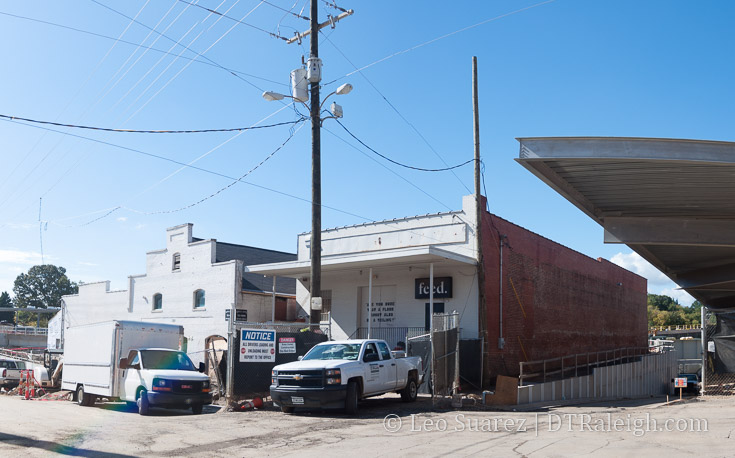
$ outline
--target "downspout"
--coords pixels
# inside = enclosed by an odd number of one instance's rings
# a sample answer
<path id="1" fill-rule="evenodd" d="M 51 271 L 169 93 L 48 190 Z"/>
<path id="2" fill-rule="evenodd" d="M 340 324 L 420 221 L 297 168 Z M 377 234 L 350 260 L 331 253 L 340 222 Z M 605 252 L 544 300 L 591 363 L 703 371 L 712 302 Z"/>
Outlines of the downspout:
<path id="1" fill-rule="evenodd" d="M 499 265 L 500 280 L 499 281 L 499 331 L 498 348 L 503 349 L 505 344 L 503 336 L 503 247 L 505 243 L 506 235 L 501 235 L 500 237 L 499 256 L 500 260 Z"/>

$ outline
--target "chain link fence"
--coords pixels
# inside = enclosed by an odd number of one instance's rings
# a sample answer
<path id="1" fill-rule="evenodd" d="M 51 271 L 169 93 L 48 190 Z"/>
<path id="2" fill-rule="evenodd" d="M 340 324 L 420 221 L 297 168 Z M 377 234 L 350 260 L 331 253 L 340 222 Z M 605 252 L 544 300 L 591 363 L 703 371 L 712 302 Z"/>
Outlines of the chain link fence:
<path id="1" fill-rule="evenodd" d="M 722 396 L 728 396 L 735 395 L 735 313 L 717 313 L 707 309 L 703 314 L 704 322 L 702 327 L 704 336 L 703 349 L 702 392 L 707 395 Z"/>
<path id="2" fill-rule="evenodd" d="M 408 344 L 407 352 L 409 356 L 418 356 L 422 358 L 424 372 L 423 383 L 419 391 L 423 393 L 431 393 L 433 398 L 450 396 L 458 392 L 460 386 L 459 371 L 459 349 L 460 339 L 459 316 L 457 312 L 445 314 L 434 314 L 432 322 L 432 329 L 420 335 L 407 338 Z"/>

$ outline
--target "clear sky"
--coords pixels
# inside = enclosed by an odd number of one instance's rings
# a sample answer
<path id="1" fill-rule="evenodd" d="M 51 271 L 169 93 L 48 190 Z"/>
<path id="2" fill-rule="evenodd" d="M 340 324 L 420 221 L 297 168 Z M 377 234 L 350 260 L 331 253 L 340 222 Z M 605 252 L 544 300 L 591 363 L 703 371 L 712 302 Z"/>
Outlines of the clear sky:
<path id="1" fill-rule="evenodd" d="M 649 291 L 692 301 L 623 245 L 604 245 L 602 228 L 515 162 L 518 152 L 517 136 L 630 136 L 684 138 L 733 141 L 733 3 L 724 1 L 557 0 L 546 2 L 500 0 L 464 2 L 364 0 L 338 1 L 341 7 L 355 9 L 355 14 L 319 35 L 326 94 L 347 81 L 355 86 L 351 94 L 335 98 L 344 108 L 343 124 L 366 144 L 394 160 L 429 169 L 472 159 L 471 56 L 479 59 L 481 138 L 487 191 L 491 212 L 588 255 L 610 259 L 649 278 Z M 111 280 L 113 288 L 126 288 L 126 276 L 145 272 L 145 252 L 165 246 L 164 228 L 191 221 L 196 237 L 295 252 L 297 233 L 310 231 L 310 127 L 300 123 L 238 133 L 148 134 L 102 132 L 47 126 L 46 130 L 3 118 L 0 125 L 0 291 L 11 291 L 14 277 L 42 260 L 65 267 L 72 281 Z M 289 74 L 308 53 L 308 41 L 290 45 L 270 34 L 286 36 L 308 28 L 307 21 L 285 11 L 308 15 L 307 0 L 125 0 L 88 0 L 72 2 L 17 0 L 0 4 L 1 115 L 113 128 L 164 130 L 226 128 L 294 122 L 302 118 L 292 106 L 262 100 L 262 90 L 288 91 Z M 324 228 L 461 208 L 461 198 L 473 188 L 472 165 L 444 173 L 413 172 L 383 161 L 358 143 L 332 120 L 326 120 L 322 136 Z M 287 140 L 294 130 L 293 138 L 244 180 L 185 210 L 246 174 Z M 320 20 L 340 12 L 320 1 Z M 196 4 L 227 15 L 211 14 Z"/>

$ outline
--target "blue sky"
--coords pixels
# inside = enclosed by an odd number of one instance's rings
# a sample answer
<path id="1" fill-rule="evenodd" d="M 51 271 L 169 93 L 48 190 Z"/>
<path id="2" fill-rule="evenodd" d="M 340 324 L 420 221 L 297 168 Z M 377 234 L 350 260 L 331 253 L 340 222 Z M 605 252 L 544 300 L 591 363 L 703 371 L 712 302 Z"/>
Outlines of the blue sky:
<path id="1" fill-rule="evenodd" d="M 672 283 L 623 246 L 602 244 L 602 228 L 516 163 L 519 136 L 643 136 L 733 141 L 732 31 L 729 23 L 734 7 L 728 2 L 587 0 L 461 2 L 358 0 L 338 4 L 356 13 L 319 36 L 324 78 L 324 94 L 346 81 L 354 85 L 353 92 L 337 99 L 344 108 L 344 125 L 369 146 L 398 161 L 431 169 L 472 159 L 471 56 L 479 59 L 481 137 L 487 192 L 492 212 L 588 255 L 610 259 L 649 278 L 649 291 L 688 300 Z M 14 277 L 41 260 L 41 235 L 45 262 L 65 266 L 73 281 L 111 280 L 113 288 L 125 288 L 127 275 L 145 272 L 145 252 L 165 246 L 164 228 L 191 221 L 197 237 L 295 252 L 297 234 L 310 229 L 310 127 L 297 124 L 238 133 L 167 135 L 112 133 L 53 128 L 98 142 L 5 120 L 0 125 L 0 291 L 11 290 Z M 273 6 L 309 15 L 306 0 L 199 0 L 198 4 L 250 24 L 246 26 L 179 0 L 90 0 L 71 2 L 17 0 L 0 4 L 0 49 L 6 61 L 0 77 L 1 115 L 114 128 L 163 130 L 227 128 L 298 121 L 294 108 L 261 99 L 261 90 L 288 91 L 289 74 L 308 53 L 308 42 L 289 45 L 265 32 L 291 36 L 309 23 Z M 473 184 L 471 165 L 450 173 L 426 173 L 401 169 L 376 157 L 346 134 L 338 124 L 326 120 L 322 134 L 323 204 L 342 211 L 323 210 L 323 228 L 457 209 Z M 232 183 L 218 174 L 239 178 L 267 157 L 290 137 L 290 128 L 296 132 L 286 145 L 244 180 L 197 205 L 177 212 Z M 215 174 L 180 166 L 150 155 L 195 165 Z M 320 19 L 339 12 L 320 2 Z M 173 39 L 168 40 L 129 20 L 133 18 Z M 39 234 L 39 200 L 42 196 L 42 230 Z M 204 60 L 190 50 L 210 58 L 209 65 L 191 59 Z M 58 27 L 49 22 L 111 38 Z M 168 52 L 147 51 L 140 44 Z M 239 72 L 239 79 L 221 67 Z"/>

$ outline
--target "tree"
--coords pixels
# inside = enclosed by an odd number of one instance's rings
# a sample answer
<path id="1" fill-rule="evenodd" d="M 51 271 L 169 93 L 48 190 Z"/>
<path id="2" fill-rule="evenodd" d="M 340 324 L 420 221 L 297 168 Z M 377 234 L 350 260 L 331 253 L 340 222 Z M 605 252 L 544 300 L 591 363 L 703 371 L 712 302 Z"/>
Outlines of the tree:
<path id="1" fill-rule="evenodd" d="M 14 302 L 16 307 L 23 308 L 38 308 L 59 307 L 62 295 L 77 294 L 78 288 L 76 283 L 69 280 L 63 267 L 46 264 L 31 267 L 27 274 L 20 274 L 15 280 L 13 290 L 15 294 Z M 18 321 L 25 324 L 35 323 L 35 316 L 28 312 L 18 312 Z M 48 320 L 49 316 L 45 316 L 44 322 Z"/>
<path id="2" fill-rule="evenodd" d="M 0 295 L 0 308 L 12 307 L 13 305 L 7 290 Z M 5 322 L 15 323 L 15 313 L 11 311 L 9 312 L 0 312 L 0 322 L 7 321 Z"/>

